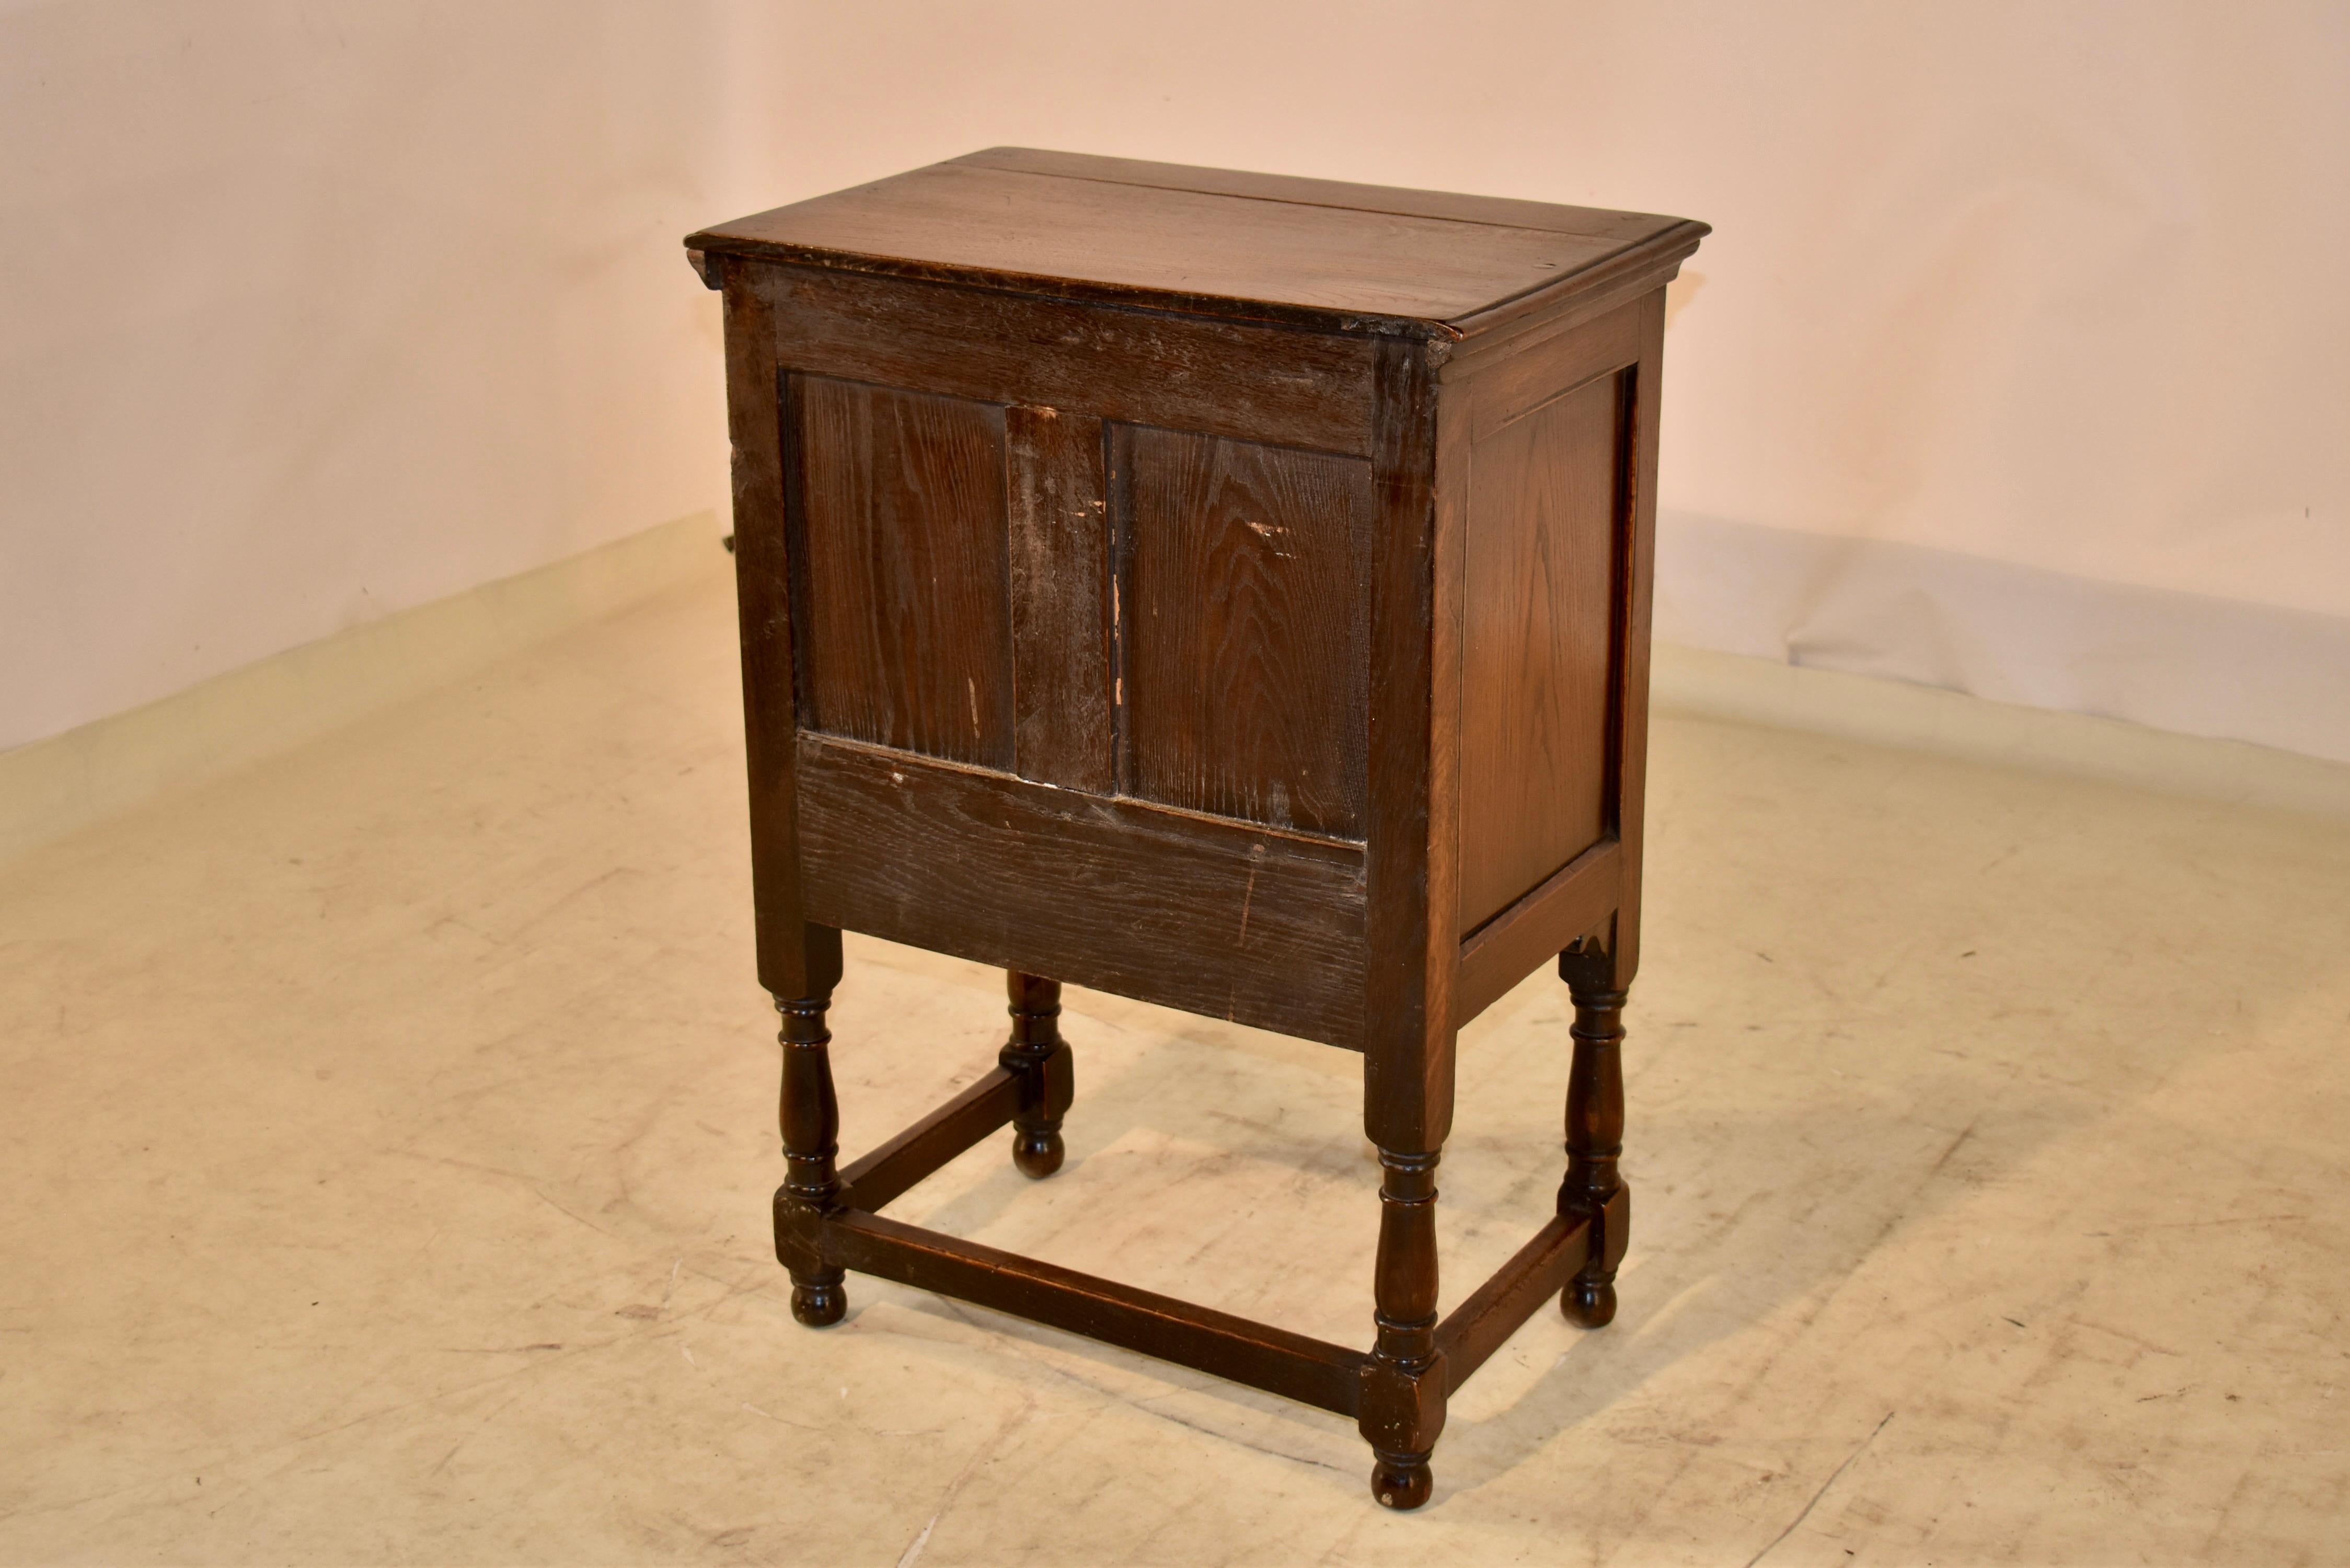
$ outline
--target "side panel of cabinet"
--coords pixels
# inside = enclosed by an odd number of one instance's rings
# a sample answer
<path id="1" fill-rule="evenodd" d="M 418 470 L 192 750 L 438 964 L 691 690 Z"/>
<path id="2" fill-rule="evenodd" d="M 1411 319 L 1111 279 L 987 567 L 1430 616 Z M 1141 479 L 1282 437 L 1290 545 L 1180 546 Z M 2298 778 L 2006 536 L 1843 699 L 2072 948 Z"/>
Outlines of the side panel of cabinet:
<path id="1" fill-rule="evenodd" d="M 1627 452 L 1628 371 L 1610 369 L 1480 431 L 1471 445 L 1464 569 L 1461 725 L 1461 930 L 1471 932 L 1527 894 L 1610 831 L 1616 665 L 1627 532 Z"/>
<path id="2" fill-rule="evenodd" d="M 1119 551 L 1118 595 L 1120 791 L 1141 799 L 1330 837 L 1361 839 L 1365 824 L 1369 522 L 1374 514 L 1369 463 L 1357 458 L 1123 424 L 1110 428 L 1110 485 Z"/>

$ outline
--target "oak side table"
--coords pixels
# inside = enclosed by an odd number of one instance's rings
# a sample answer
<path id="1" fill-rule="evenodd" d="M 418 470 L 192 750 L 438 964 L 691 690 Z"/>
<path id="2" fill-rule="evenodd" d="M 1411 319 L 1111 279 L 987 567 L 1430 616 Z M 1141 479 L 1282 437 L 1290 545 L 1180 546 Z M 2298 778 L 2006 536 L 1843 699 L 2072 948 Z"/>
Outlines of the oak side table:
<path id="1" fill-rule="evenodd" d="M 724 306 L 759 974 L 782 1012 L 784 1184 L 775 1198 L 775 1241 L 802 1324 L 838 1322 L 847 1269 L 899 1281 L 1255 1386 L 1356 1419 L 1374 1451 L 1373 1493 L 1396 1509 L 1423 1503 L 1449 1396 L 1553 1293 L 1578 1324 L 1607 1324 L 1627 1235 L 1619 1013 L 1638 961 L 1653 513 L 1664 287 L 1708 228 L 1667 217 L 998 148 L 705 230 L 685 243 Z M 1360 1052 L 1366 1128 L 1383 1167 L 1372 1348 L 1347 1348 L 884 1219 L 889 1201 L 1008 1122 L 1018 1168 L 1041 1179 L 1059 1168 L 1074 1075 L 1056 1020 L 1069 981 Z M 1439 1322 L 1434 1175 L 1453 1113 L 1455 1031 L 1553 958 L 1575 1003 L 1564 1174 L 1555 1214 L 1498 1273 Z M 996 1068 L 937 1113 L 842 1168 L 826 1017 L 847 929 L 1007 969 L 1013 1024 Z"/>

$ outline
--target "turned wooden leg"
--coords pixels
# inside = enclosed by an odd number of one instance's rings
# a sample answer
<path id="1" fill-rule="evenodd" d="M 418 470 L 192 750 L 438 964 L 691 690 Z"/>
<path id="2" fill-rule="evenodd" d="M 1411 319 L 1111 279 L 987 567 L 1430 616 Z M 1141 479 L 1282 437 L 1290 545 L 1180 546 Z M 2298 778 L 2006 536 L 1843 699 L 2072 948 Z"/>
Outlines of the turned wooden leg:
<path id="1" fill-rule="evenodd" d="M 1376 1455 L 1370 1488 L 1379 1503 L 1397 1510 L 1416 1509 L 1428 1501 L 1433 1485 L 1429 1459 L 1445 1419 L 1444 1370 L 1436 1348 L 1438 1273 L 1435 1229 L 1438 1152 L 1407 1153 L 1382 1148 L 1381 1220 L 1375 1280 L 1377 1341 L 1366 1372 L 1359 1425 Z"/>
<path id="2" fill-rule="evenodd" d="M 1074 1096 L 1072 1053 L 1058 1033 L 1061 988 L 1060 982 L 1015 971 L 1006 971 L 1012 1033 L 998 1059 L 1002 1067 L 1018 1075 L 1018 1101 L 1013 1120 L 1014 1165 L 1027 1177 L 1040 1179 L 1055 1173 L 1064 1162 L 1065 1147 L 1060 1129 Z"/>
<path id="3" fill-rule="evenodd" d="M 824 1327 L 838 1322 L 845 1314 L 844 1270 L 825 1264 L 817 1240 L 820 1219 L 838 1207 L 840 1185 L 837 1171 L 838 1112 L 828 1055 L 827 994 L 806 999 L 777 998 L 783 1063 L 779 1122 L 786 1161 L 786 1180 L 775 1195 L 777 1254 L 793 1280 L 792 1312 L 800 1324 Z"/>
<path id="4" fill-rule="evenodd" d="M 1557 1199 L 1561 1214 L 1588 1214 L 1593 1228 L 1589 1260 L 1562 1293 L 1562 1309 L 1569 1319 L 1589 1329 L 1606 1326 L 1617 1313 L 1614 1279 L 1626 1250 L 1628 1229 L 1628 1190 L 1618 1175 L 1625 1116 L 1621 1059 L 1623 989 L 1616 986 L 1607 953 L 1588 940 L 1561 956 L 1561 970 L 1570 987 L 1575 1013 L 1571 1033 L 1573 1054 L 1565 1119 L 1567 1171 Z"/>

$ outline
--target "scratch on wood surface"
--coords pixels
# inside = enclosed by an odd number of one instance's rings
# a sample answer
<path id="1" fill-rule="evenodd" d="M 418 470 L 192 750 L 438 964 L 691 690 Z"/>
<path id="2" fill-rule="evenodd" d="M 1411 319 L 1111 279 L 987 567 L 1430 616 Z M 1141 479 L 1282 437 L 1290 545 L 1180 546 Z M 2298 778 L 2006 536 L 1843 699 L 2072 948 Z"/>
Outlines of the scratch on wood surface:
<path id="1" fill-rule="evenodd" d="M 1291 553 L 1280 548 L 1280 541 L 1286 536 L 1287 530 L 1275 525 L 1262 522 L 1243 519 L 1244 526 L 1266 541 L 1277 558 L 1285 559 L 1295 558 Z"/>

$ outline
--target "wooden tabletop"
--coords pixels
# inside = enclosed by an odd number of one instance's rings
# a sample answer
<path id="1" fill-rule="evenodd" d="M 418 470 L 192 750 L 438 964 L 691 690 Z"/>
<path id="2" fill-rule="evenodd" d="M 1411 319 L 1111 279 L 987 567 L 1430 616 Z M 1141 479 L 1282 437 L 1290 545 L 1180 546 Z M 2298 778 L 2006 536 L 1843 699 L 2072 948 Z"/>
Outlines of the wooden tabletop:
<path id="1" fill-rule="evenodd" d="M 1351 330 L 1461 338 L 1492 317 L 1678 260 L 1709 232 L 1705 224 L 1671 217 L 1000 147 L 712 227 L 687 239 L 691 249 L 1140 306 Z"/>

